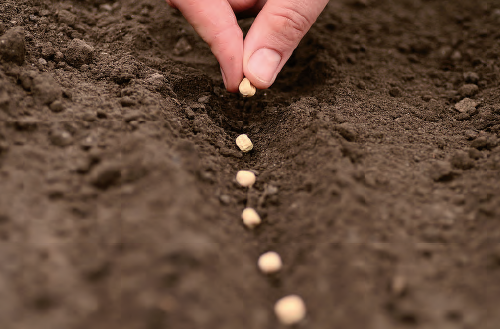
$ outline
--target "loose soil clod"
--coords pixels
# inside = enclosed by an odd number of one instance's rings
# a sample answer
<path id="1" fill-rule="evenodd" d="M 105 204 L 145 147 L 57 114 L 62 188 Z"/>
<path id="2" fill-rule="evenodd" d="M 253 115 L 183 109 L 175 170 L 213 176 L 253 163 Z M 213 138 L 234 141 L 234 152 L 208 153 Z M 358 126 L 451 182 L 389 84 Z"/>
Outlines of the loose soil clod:
<path id="1" fill-rule="evenodd" d="M 92 62 L 94 55 L 94 48 L 86 43 L 85 41 L 78 39 L 73 39 L 69 44 L 67 49 L 65 53 L 65 58 L 68 63 L 73 66 L 79 68 L 85 64 L 89 64 Z"/>
<path id="2" fill-rule="evenodd" d="M 25 32 L 23 27 L 14 27 L 6 32 L 3 36 L 0 37 L 0 61 L 12 62 L 18 65 L 23 65 L 25 58 Z"/>

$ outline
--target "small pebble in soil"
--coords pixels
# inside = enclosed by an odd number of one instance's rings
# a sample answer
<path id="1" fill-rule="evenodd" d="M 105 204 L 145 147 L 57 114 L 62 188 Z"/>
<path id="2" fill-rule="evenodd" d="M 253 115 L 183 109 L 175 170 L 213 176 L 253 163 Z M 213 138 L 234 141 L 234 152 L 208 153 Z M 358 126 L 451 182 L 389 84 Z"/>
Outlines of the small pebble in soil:
<path id="1" fill-rule="evenodd" d="M 56 63 L 63 62 L 64 60 L 64 54 L 62 52 L 58 51 L 56 51 L 54 56 L 54 60 Z"/>
<path id="2" fill-rule="evenodd" d="M 242 216 L 243 224 L 247 227 L 251 229 L 255 228 L 257 226 L 261 223 L 261 219 L 258 213 L 252 208 L 245 208 L 242 213 Z"/>
<path id="3" fill-rule="evenodd" d="M 198 101 L 200 103 L 204 104 L 208 104 L 210 100 L 210 96 L 203 96 L 199 98 Z"/>
<path id="4" fill-rule="evenodd" d="M 64 130 L 60 129 L 54 129 L 50 131 L 49 138 L 53 145 L 61 147 L 67 146 L 73 143 L 73 139 L 70 133 Z"/>
<path id="5" fill-rule="evenodd" d="M 396 87 L 392 87 L 389 91 L 390 96 L 394 97 L 398 97 L 402 96 L 402 92 L 400 88 Z"/>
<path id="6" fill-rule="evenodd" d="M 278 253 L 277 253 L 273 251 L 269 251 L 261 255 L 258 260 L 258 266 L 261 271 L 265 274 L 272 274 L 277 272 L 281 270 L 282 266 L 282 262 L 281 258 Z"/>
<path id="7" fill-rule="evenodd" d="M 55 48 L 53 47 L 51 43 L 47 43 L 42 46 L 41 52 L 42 58 L 44 58 L 46 60 L 51 60 L 54 56 L 56 52 Z"/>
<path id="8" fill-rule="evenodd" d="M 87 111 L 82 112 L 77 115 L 78 120 L 80 120 L 86 122 L 92 122 L 97 120 L 95 113 Z"/>
<path id="9" fill-rule="evenodd" d="M 236 143 L 240 150 L 244 152 L 248 152 L 252 150 L 253 149 L 253 145 L 251 141 L 247 135 L 245 134 L 241 134 L 243 135 L 239 135 L 236 139 Z"/>
<path id="10" fill-rule="evenodd" d="M 244 78 L 240 84 L 239 86 L 239 90 L 243 97 L 251 97 L 255 95 L 256 91 L 256 87 L 252 85 L 250 81 L 246 78 Z"/>
<path id="11" fill-rule="evenodd" d="M 358 88 L 362 90 L 366 90 L 367 87 L 365 82 L 363 81 L 358 81 L 357 86 Z"/>
<path id="12" fill-rule="evenodd" d="M 126 96 L 122 98 L 121 97 L 120 103 L 122 107 L 132 107 L 136 105 L 138 103 L 135 100 L 130 97 Z"/>
<path id="13" fill-rule="evenodd" d="M 289 295 L 277 301 L 274 308 L 275 313 L 280 322 L 285 325 L 293 325 L 303 320 L 306 314 L 306 309 L 305 304 L 301 297 L 294 295 Z"/>
<path id="14" fill-rule="evenodd" d="M 174 55 L 177 56 L 181 56 L 186 54 L 192 50 L 193 49 L 186 38 L 183 37 L 179 39 L 175 46 L 173 50 Z"/>
<path id="15" fill-rule="evenodd" d="M 357 133 L 355 128 L 349 123 L 343 123 L 341 124 L 336 126 L 335 128 L 339 133 L 342 137 L 343 137 L 348 141 L 355 141 L 358 137 L 358 133 Z"/>
<path id="16" fill-rule="evenodd" d="M 110 187 L 115 185 L 119 185 L 121 178 L 121 167 L 115 164 L 107 163 L 109 164 L 104 164 L 96 168 L 91 175 L 90 179 L 90 183 L 96 187 L 102 189 L 106 189 Z"/>
<path id="17" fill-rule="evenodd" d="M 451 60 L 457 62 L 455 61 L 460 61 L 462 58 L 462 53 L 461 55 L 460 51 L 457 50 L 453 52 L 450 57 Z"/>
<path id="18" fill-rule="evenodd" d="M 123 120 L 128 123 L 129 123 L 133 121 L 138 121 L 144 118 L 144 116 L 142 112 L 138 110 L 134 110 L 129 112 L 124 115 L 123 116 Z"/>
<path id="19" fill-rule="evenodd" d="M 236 180 L 241 186 L 246 187 L 250 187 L 255 183 L 256 179 L 255 175 L 253 172 L 244 170 L 239 170 L 236 176 Z"/>
<path id="20" fill-rule="evenodd" d="M 63 103 L 59 100 L 56 100 L 52 102 L 49 107 L 52 112 L 56 112 L 56 113 L 64 111 L 64 107 Z"/>
<path id="21" fill-rule="evenodd" d="M 107 4 L 103 4 L 99 7 L 102 11 L 106 11 L 110 12 L 114 9 L 113 8 L 111 5 Z"/>
<path id="22" fill-rule="evenodd" d="M 231 197 L 229 195 L 223 194 L 224 195 L 220 195 L 219 198 L 220 202 L 225 205 L 229 205 L 232 201 Z"/>

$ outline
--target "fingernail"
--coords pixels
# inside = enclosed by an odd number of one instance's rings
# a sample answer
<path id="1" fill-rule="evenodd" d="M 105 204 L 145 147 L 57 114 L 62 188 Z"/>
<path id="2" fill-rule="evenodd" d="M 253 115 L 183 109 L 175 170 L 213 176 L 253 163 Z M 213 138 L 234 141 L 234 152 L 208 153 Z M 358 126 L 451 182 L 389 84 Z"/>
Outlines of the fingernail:
<path id="1" fill-rule="evenodd" d="M 222 68 L 223 67 L 220 67 L 221 73 L 225 87 L 227 90 L 227 85 L 226 78 L 225 74 Z"/>
<path id="2" fill-rule="evenodd" d="M 275 51 L 267 48 L 262 48 L 253 53 L 250 58 L 248 64 L 248 71 L 260 80 L 265 83 L 271 83 L 275 78 L 277 74 L 277 70 L 279 65 L 281 61 L 281 55 Z"/>

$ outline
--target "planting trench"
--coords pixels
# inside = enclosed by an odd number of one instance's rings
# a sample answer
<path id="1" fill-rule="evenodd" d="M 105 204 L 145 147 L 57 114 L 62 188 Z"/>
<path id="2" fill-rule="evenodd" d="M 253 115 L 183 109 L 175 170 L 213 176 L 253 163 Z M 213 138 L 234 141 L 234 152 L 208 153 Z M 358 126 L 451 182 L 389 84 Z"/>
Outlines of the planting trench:
<path id="1" fill-rule="evenodd" d="M 500 286 L 500 187 L 498 26 L 500 5 L 494 1 L 465 2 L 449 1 L 332 1 L 270 89 L 248 99 L 224 92 L 218 64 L 184 19 L 160 0 L 123 1 L 119 2 L 29 0 L 0 3 L 0 39 L 15 41 L 24 33 L 26 55 L 4 56 L 0 72 L 0 328 L 32 328 L 273 328 L 279 325 L 272 311 L 275 301 L 288 294 L 299 294 L 306 303 L 308 314 L 301 328 L 498 328 Z M 270 249 L 280 253 L 285 266 L 277 276 L 266 277 L 257 270 L 257 256 Z M 243 227 L 240 216 L 246 204 L 257 208 L 264 222 L 252 232 Z M 250 192 L 235 183 L 235 173 L 243 168 L 257 171 L 257 182 Z M 251 138 L 255 150 L 243 155 L 235 145 L 235 138 L 244 132 Z M 455 105 L 465 98 L 473 99 L 464 109 Z M 252 20 L 243 20 L 240 25 L 247 30 Z"/>

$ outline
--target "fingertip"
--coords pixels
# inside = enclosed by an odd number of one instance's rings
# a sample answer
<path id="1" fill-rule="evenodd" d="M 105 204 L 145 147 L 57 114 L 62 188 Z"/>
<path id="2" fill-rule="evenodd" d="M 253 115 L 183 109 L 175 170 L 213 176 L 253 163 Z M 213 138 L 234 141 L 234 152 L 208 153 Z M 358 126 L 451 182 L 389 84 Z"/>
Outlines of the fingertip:
<path id="1" fill-rule="evenodd" d="M 243 69 L 245 75 L 257 88 L 262 89 L 268 88 L 273 84 L 284 65 L 290 57 L 302 38 L 316 19 L 328 2 L 328 0 L 304 1 L 274 0 L 268 0 L 265 4 L 253 23 L 245 38 L 244 43 Z"/>
<path id="2" fill-rule="evenodd" d="M 250 73 L 246 73 L 245 76 L 250 82 L 253 86 L 260 90 L 267 89 L 274 83 L 274 80 L 270 82 L 264 82 L 260 80 L 256 77 Z"/>
<path id="3" fill-rule="evenodd" d="M 224 85 L 227 90 L 227 80 L 224 72 L 221 66 L 220 69 L 223 80 Z"/>
<path id="4" fill-rule="evenodd" d="M 238 93 L 239 91 L 239 83 L 240 83 L 242 79 L 238 82 L 232 83 L 227 85 L 226 90 L 229 92 L 234 93 Z"/>
<path id="5" fill-rule="evenodd" d="M 233 93 L 237 93 L 239 90 L 239 84 L 243 78 L 243 75 L 241 74 L 236 73 L 232 75 L 226 75 L 225 71 L 224 70 L 221 65 L 220 71 L 221 69 L 221 73 L 225 87 L 227 91 Z"/>
<path id="6" fill-rule="evenodd" d="M 243 78 L 243 33 L 237 22 L 234 12 L 227 0 L 169 0 L 170 3 L 176 6 L 201 37 L 208 45 L 215 56 L 221 68 L 224 82 L 226 89 L 231 92 L 238 92 L 238 88 L 239 84 Z"/>
<path id="7" fill-rule="evenodd" d="M 252 84 L 259 89 L 267 89 L 273 84 L 281 68 L 282 56 L 278 51 L 267 48 L 261 48 L 256 51 L 250 56 L 244 69 L 245 76 L 249 79 Z"/>

